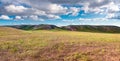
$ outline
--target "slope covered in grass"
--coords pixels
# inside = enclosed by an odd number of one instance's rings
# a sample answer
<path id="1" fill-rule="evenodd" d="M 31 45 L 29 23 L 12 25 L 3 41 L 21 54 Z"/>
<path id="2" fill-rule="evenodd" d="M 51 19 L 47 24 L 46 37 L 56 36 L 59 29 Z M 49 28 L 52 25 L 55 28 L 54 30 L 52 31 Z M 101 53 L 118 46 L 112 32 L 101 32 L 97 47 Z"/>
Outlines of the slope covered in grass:
<path id="1" fill-rule="evenodd" d="M 120 27 L 114 26 L 106 26 L 102 25 L 104 26 L 100 25 L 102 26 L 89 25 L 68 25 L 70 26 L 65 26 L 61 28 L 68 30 L 77 31 L 91 32 L 98 32 L 111 33 L 120 33 Z"/>
<path id="2" fill-rule="evenodd" d="M 91 32 L 98 32 L 111 33 L 120 33 L 120 27 L 115 26 L 111 26 L 107 25 L 109 26 L 105 25 L 107 26 L 103 25 L 98 26 L 92 25 L 72 25 L 66 26 L 58 27 L 54 25 L 42 24 L 40 25 L 21 25 L 11 26 L 11 27 L 24 30 L 61 30 L 74 31 L 78 31 Z"/>
<path id="3" fill-rule="evenodd" d="M 84 32 L 66 31 L 49 31 L 43 30 L 27 31 L 19 30 L 11 28 L 1 27 L 0 30 L 0 61 L 119 61 L 120 59 L 120 34 L 116 34 L 102 33 L 98 33 Z"/>

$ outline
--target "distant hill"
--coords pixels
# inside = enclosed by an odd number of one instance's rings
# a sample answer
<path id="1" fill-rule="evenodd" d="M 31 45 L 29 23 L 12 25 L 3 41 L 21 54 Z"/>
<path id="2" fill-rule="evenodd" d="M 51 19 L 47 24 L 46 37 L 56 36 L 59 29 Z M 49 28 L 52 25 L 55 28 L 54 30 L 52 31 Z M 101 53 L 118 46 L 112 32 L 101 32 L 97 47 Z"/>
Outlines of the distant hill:
<path id="1" fill-rule="evenodd" d="M 42 24 L 40 25 L 23 25 L 9 26 L 11 27 L 24 30 L 49 30 L 58 29 L 62 30 L 75 31 L 79 31 L 92 32 L 102 32 L 115 33 L 120 33 L 120 27 L 114 26 L 106 26 L 100 25 L 102 26 L 87 25 L 70 25 L 66 26 L 58 27 L 54 25 Z"/>
<path id="2" fill-rule="evenodd" d="M 53 29 L 58 28 L 57 26 L 53 25 L 42 24 L 40 25 L 22 25 L 10 26 L 11 27 L 24 30 L 49 30 Z"/>
<path id="3" fill-rule="evenodd" d="M 120 33 L 120 27 L 114 26 L 104 26 L 100 25 L 102 26 L 98 26 L 86 25 L 71 25 L 67 26 L 63 26 L 62 29 L 74 31 L 80 31 L 93 32 L 103 32 L 116 33 Z"/>

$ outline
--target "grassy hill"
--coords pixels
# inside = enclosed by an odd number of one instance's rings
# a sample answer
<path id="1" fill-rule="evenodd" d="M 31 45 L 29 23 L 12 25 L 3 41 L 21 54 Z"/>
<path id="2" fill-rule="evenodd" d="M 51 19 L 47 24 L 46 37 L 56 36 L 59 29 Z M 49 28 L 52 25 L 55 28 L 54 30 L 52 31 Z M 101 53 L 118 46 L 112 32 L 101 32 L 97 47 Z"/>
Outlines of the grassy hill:
<path id="1" fill-rule="evenodd" d="M 60 28 L 54 25 L 42 24 L 40 25 L 22 25 L 10 26 L 11 27 L 24 30 L 49 30 L 57 28 Z"/>
<path id="2" fill-rule="evenodd" d="M 86 25 L 71 25 L 62 27 L 64 29 L 74 31 L 80 31 L 93 32 L 101 32 L 114 33 L 120 33 L 120 27 L 114 26 L 104 26 L 100 25 L 102 26 L 98 26 Z"/>
<path id="3" fill-rule="evenodd" d="M 101 26 L 103 25 L 99 26 L 85 25 L 72 25 L 66 26 L 58 27 L 54 25 L 43 24 L 41 25 L 21 25 L 11 26 L 18 29 L 27 30 L 61 30 L 74 31 L 78 31 L 91 32 L 99 32 L 112 33 L 120 33 L 120 27 L 114 26 Z"/>
<path id="4" fill-rule="evenodd" d="M 19 30 L 14 28 L 4 27 L 0 27 L 0 61 L 119 61 L 120 53 L 120 34 L 104 33 L 97 33 L 85 32 L 67 31 L 61 31 L 43 30 Z"/>

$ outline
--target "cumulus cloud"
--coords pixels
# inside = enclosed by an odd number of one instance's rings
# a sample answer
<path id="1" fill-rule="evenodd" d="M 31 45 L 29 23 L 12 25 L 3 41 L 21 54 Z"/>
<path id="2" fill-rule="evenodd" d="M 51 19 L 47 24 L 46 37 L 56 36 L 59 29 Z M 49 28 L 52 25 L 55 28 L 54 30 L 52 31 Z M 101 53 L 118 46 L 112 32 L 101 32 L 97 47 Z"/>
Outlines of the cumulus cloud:
<path id="1" fill-rule="evenodd" d="M 30 16 L 29 17 L 29 18 L 35 20 L 39 20 L 39 17 L 36 15 L 32 15 Z"/>
<path id="2" fill-rule="evenodd" d="M 8 16 L 6 15 L 2 15 L 1 14 L 0 19 L 6 20 L 10 20 L 12 19 Z"/>
<path id="3" fill-rule="evenodd" d="M 41 1 L 40 0 L 30 1 L 32 0 L 24 0 L 18 1 L 20 0 L 15 0 L 17 4 L 15 4 L 13 0 L 13 3 L 12 0 L 5 0 L 7 1 L 1 0 L 1 1 L 3 4 L 2 8 L 1 6 L 0 9 L 2 9 L 0 14 L 10 15 L 21 16 L 22 20 L 23 19 L 25 18 L 22 18 L 22 16 L 27 16 L 25 19 L 28 19 L 26 18 L 30 19 L 30 18 L 34 20 L 45 19 L 43 20 L 50 19 L 60 19 L 60 16 L 58 15 L 62 15 L 66 13 L 67 12 L 67 8 L 62 6 L 58 4 L 54 4 L 50 3 L 45 0 L 46 1 L 42 1 L 40 2 L 42 3 L 37 3 Z M 30 7 L 27 7 L 23 5 L 20 4 L 24 4 L 23 3 L 29 6 Z M 36 18 L 33 18 L 34 17 Z"/>
<path id="4" fill-rule="evenodd" d="M 115 2 L 111 2 L 109 5 L 109 8 L 108 9 L 112 12 L 116 12 L 120 11 L 119 6 L 114 3 Z"/>
<path id="5" fill-rule="evenodd" d="M 82 21 L 107 21 L 109 19 L 105 18 L 80 18 L 77 20 Z"/>
<path id="6" fill-rule="evenodd" d="M 50 19 L 62 19 L 58 16 L 52 15 L 48 15 L 46 16 Z"/>
<path id="7" fill-rule="evenodd" d="M 115 14 L 114 13 L 110 13 L 108 14 L 107 14 L 106 18 L 111 18 L 115 17 Z"/>
<path id="8" fill-rule="evenodd" d="M 25 11 L 26 10 L 28 9 L 22 6 L 9 5 L 7 6 L 5 6 L 6 11 L 8 12 L 17 13 L 21 13 Z"/>
<path id="9" fill-rule="evenodd" d="M 2 1 L 2 5 L 0 7 L 1 11 L 0 9 L 0 14 L 5 15 L 15 15 L 16 17 L 16 19 L 28 19 L 26 18 L 30 19 L 30 18 L 34 20 L 44 19 L 42 20 L 51 19 L 61 19 L 61 17 L 59 16 L 64 15 L 71 14 L 73 16 L 77 16 L 81 10 L 84 10 L 85 13 L 92 13 L 90 12 L 100 14 L 106 14 L 106 18 L 112 18 L 115 16 L 113 15 L 118 15 L 118 16 L 115 17 L 119 17 L 119 15 L 117 14 L 116 13 L 120 12 L 120 3 L 119 5 L 120 1 L 118 0 L 91 0 L 93 1 L 89 0 L 13 0 L 15 1 L 11 0 L 0 0 L 1 3 Z M 74 7 L 69 5 L 75 5 L 80 6 L 82 7 Z M 71 7 L 67 7 L 68 5 Z M 65 6 L 66 4 L 67 6 Z M 20 17 L 17 17 L 18 16 Z"/>
<path id="10" fill-rule="evenodd" d="M 23 20 L 21 16 L 17 16 L 16 15 L 15 20 Z"/>
<path id="11" fill-rule="evenodd" d="M 72 7 L 71 6 L 70 10 L 72 14 L 72 16 L 77 16 L 79 14 L 80 8 Z"/>
<path id="12" fill-rule="evenodd" d="M 41 18 L 40 19 L 38 15 L 30 15 L 28 16 L 22 16 L 22 18 L 28 20 L 26 19 L 33 20 L 43 21 L 45 20 Z"/>
<path id="13" fill-rule="evenodd" d="M 57 4 L 49 4 L 49 5 L 46 10 L 49 11 L 47 13 L 59 14 L 63 14 L 66 13 L 67 9 L 67 8 Z"/>

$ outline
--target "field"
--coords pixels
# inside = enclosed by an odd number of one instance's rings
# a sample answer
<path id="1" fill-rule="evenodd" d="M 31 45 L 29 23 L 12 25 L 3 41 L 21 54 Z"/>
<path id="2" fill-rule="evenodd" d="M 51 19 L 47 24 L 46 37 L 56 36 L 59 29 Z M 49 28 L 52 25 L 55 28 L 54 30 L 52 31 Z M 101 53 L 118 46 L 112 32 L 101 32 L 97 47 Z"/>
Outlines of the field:
<path id="1" fill-rule="evenodd" d="M 84 32 L 66 31 L 60 31 L 52 30 L 46 31 L 48 30 L 40 30 L 32 31 L 34 30 L 29 31 L 21 30 L 5 27 L 0 27 L 0 61 L 120 61 L 120 34 L 104 33 L 98 33 Z"/>

